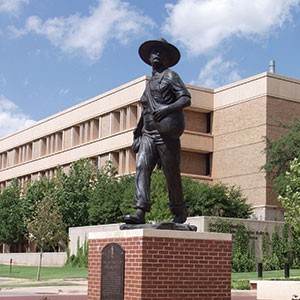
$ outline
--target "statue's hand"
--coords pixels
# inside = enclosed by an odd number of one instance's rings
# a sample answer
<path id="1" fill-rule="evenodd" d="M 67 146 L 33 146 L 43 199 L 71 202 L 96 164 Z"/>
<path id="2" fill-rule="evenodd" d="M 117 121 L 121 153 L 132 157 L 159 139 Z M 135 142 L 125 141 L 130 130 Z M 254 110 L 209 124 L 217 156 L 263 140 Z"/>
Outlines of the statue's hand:
<path id="1" fill-rule="evenodd" d="M 133 130 L 133 134 L 134 138 L 135 139 L 141 136 L 141 129 L 138 127 L 137 127 Z"/>
<path id="2" fill-rule="evenodd" d="M 134 138 L 132 145 L 132 149 L 134 153 L 137 153 L 139 150 L 141 139 L 141 137 L 136 137 L 138 138 Z"/>
<path id="3" fill-rule="evenodd" d="M 156 122 L 158 122 L 165 118 L 170 112 L 168 107 L 166 106 L 161 108 L 160 108 L 154 111 L 153 112 L 153 117 Z"/>

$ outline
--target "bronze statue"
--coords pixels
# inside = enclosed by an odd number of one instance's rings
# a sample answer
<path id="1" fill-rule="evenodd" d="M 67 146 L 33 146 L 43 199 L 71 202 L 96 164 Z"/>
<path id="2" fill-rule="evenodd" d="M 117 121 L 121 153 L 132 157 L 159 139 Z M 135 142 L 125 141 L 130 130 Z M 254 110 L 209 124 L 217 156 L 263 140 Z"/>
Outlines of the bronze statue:
<path id="1" fill-rule="evenodd" d="M 162 38 L 161 40 L 152 40 L 144 42 L 139 49 L 139 55 L 144 62 L 152 67 L 152 76 L 148 82 L 140 101 L 143 108 L 141 117 L 134 132 L 133 150 L 137 153 L 135 187 L 135 205 L 136 211 L 134 214 L 125 216 L 125 223 L 130 224 L 145 224 L 145 213 L 150 211 L 151 206 L 150 195 L 150 179 L 153 170 L 157 164 L 161 165 L 163 171 L 167 181 L 170 203 L 170 210 L 174 214 L 173 223 L 184 223 L 187 217 L 186 206 L 183 197 L 180 169 L 180 154 L 181 148 L 179 139 L 184 130 L 185 125 L 183 109 L 191 104 L 191 96 L 177 73 L 169 69 L 179 61 L 180 57 L 180 52 L 176 47 Z"/>

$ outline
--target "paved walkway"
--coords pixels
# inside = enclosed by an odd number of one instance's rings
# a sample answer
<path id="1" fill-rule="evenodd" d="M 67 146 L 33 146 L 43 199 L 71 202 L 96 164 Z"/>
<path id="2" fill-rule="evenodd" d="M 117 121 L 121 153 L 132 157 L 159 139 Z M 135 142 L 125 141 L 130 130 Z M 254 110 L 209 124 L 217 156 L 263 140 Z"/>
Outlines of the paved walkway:
<path id="1" fill-rule="evenodd" d="M 87 280 L 62 280 L 61 283 L 62 285 L 56 286 L 47 286 L 50 280 L 44 282 L 46 286 L 26 287 L 16 287 L 16 285 L 20 284 L 25 284 L 32 283 L 27 280 L 15 279 L 4 278 L 0 278 L 0 300 L 43 300 L 46 298 L 50 300 L 87 300 Z M 253 291 L 232 291 L 232 300 L 256 300 L 256 293 Z M 65 283 L 70 284 L 77 284 L 75 285 L 63 285 Z M 13 287 L 9 287 L 10 284 Z M 57 283 L 57 280 L 54 281 Z M 34 282 L 35 284 L 38 282 Z"/>
<path id="2" fill-rule="evenodd" d="M 36 296 L 0 296 L 0 299 L 3 300 L 47 300 L 87 300 L 87 296 L 85 295 L 42 295 L 38 296 L 34 295 Z"/>
<path id="3" fill-rule="evenodd" d="M 231 300 L 257 300 L 256 293 L 256 291 L 252 291 L 244 290 L 246 291 L 236 290 L 232 290 L 232 295 Z"/>
<path id="4" fill-rule="evenodd" d="M 0 300 L 42 300 L 47 297 L 50 300 L 72 300 L 70 299 L 79 300 L 87 300 L 87 280 L 55 280 L 41 281 L 39 282 L 35 281 L 33 282 L 28 280 L 20 279 L 0 278 Z M 24 287 L 21 285 L 31 284 L 46 284 L 43 286 L 28 287 Z M 49 284 L 53 284 L 55 282 L 56 286 L 48 286 Z M 16 286 L 20 285 L 20 287 Z"/>

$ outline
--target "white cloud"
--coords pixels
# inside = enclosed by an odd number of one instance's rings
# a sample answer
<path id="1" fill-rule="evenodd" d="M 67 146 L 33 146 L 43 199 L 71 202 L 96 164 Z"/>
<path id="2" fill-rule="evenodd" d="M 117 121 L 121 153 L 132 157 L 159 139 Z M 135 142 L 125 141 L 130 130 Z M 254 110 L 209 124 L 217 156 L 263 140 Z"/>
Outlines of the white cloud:
<path id="1" fill-rule="evenodd" d="M 23 86 L 25 87 L 29 86 L 30 82 L 26 77 L 23 81 Z"/>
<path id="2" fill-rule="evenodd" d="M 163 27 L 163 31 L 185 47 L 191 55 L 207 54 L 214 49 L 222 47 L 222 43 L 230 38 L 237 36 L 254 39 L 261 38 L 265 38 L 278 28 L 282 27 L 284 23 L 292 19 L 291 11 L 299 6 L 300 0 L 234 0 L 180 0 L 175 4 L 165 4 L 169 15 Z"/>
<path id="3" fill-rule="evenodd" d="M 63 88 L 59 90 L 59 95 L 63 96 L 69 93 L 69 89 L 67 89 Z"/>
<path id="4" fill-rule="evenodd" d="M 0 86 L 5 86 L 7 83 L 7 81 L 5 77 L 1 72 L 0 75 Z"/>
<path id="5" fill-rule="evenodd" d="M 208 88 L 214 88 L 240 80 L 241 78 L 236 67 L 236 63 L 232 61 L 224 61 L 221 56 L 217 56 L 207 62 L 207 63 L 201 71 L 198 77 L 198 80 L 191 82 L 194 84 L 202 86 Z"/>
<path id="6" fill-rule="evenodd" d="M 35 121 L 31 119 L 26 115 L 19 110 L 18 106 L 11 101 L 0 94 L 0 137 L 1 137 L 22 129 L 31 125 L 35 123 Z"/>
<path id="7" fill-rule="evenodd" d="M 144 34 L 147 27 L 154 27 L 154 23 L 149 17 L 145 16 L 140 12 L 130 7 L 128 3 L 120 0 L 98 0 L 97 6 L 90 9 L 89 16 L 83 16 L 76 14 L 66 17 L 62 17 L 52 18 L 45 21 L 41 20 L 38 16 L 32 16 L 27 19 L 25 27 L 21 29 L 11 28 L 16 37 L 26 34 L 33 33 L 44 36 L 56 47 L 67 53 L 76 54 L 82 53 L 92 60 L 96 60 L 100 58 L 104 48 L 110 40 L 116 40 L 122 44 L 126 44 L 134 37 Z"/>
<path id="8" fill-rule="evenodd" d="M 28 4 L 29 2 L 29 0 L 0 0 L 0 13 L 7 13 L 11 15 L 17 16 L 20 12 L 21 9 L 24 4 Z"/>

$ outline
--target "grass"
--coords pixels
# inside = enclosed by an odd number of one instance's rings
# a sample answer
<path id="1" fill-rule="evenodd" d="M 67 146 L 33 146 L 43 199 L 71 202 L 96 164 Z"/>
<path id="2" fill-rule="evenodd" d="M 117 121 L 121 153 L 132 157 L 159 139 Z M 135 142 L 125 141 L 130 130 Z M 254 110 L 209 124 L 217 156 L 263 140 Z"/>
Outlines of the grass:
<path id="1" fill-rule="evenodd" d="M 251 289 L 250 288 L 250 280 L 260 280 L 260 278 L 258 278 L 258 273 L 256 272 L 247 272 L 243 273 L 232 273 L 232 289 L 243 290 Z M 268 271 L 264 271 L 263 274 L 263 278 L 261 279 L 271 280 L 299 280 L 300 282 L 300 269 L 291 269 L 290 272 L 290 277 L 289 279 L 285 279 L 284 276 L 284 270 Z"/>
<path id="2" fill-rule="evenodd" d="M 58 279 L 87 278 L 87 268 L 65 267 L 41 267 L 41 280 Z M 27 266 L 12 266 L 12 271 L 10 274 L 10 266 L 6 265 L 0 264 L 0 277 L 25 279 L 32 280 L 36 280 L 37 272 L 37 267 Z"/>
<path id="3" fill-rule="evenodd" d="M 258 273 L 256 272 L 246 272 L 244 273 L 232 273 L 232 279 L 235 280 L 258 280 Z M 263 279 L 284 279 L 284 270 L 278 270 L 274 271 L 264 271 L 263 274 Z M 290 272 L 290 277 L 300 277 L 300 269 L 291 269 Z"/>

